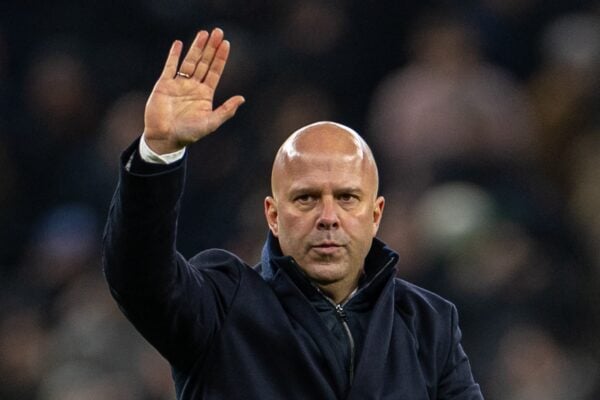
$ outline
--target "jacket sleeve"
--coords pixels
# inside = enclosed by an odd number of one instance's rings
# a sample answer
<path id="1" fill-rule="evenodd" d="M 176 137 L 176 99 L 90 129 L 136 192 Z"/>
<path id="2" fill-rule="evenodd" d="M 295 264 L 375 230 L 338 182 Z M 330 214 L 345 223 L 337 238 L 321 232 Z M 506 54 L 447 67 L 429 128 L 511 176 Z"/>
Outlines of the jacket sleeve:
<path id="1" fill-rule="evenodd" d="M 124 313 L 145 338 L 174 366 L 185 368 L 203 355 L 224 320 L 240 281 L 242 263 L 232 255 L 223 251 L 203 252 L 192 265 L 175 249 L 178 212 L 185 179 L 185 159 L 170 165 L 147 165 L 138 157 L 138 140 L 122 154 L 120 179 L 112 201 L 104 235 L 103 268 L 111 293 Z"/>
<path id="2" fill-rule="evenodd" d="M 461 344 L 462 335 L 458 323 L 458 314 L 454 305 L 451 306 L 450 341 L 450 347 L 447 359 L 438 384 L 438 399 L 443 400 L 484 400 L 479 386 L 474 380 L 468 358 Z"/>

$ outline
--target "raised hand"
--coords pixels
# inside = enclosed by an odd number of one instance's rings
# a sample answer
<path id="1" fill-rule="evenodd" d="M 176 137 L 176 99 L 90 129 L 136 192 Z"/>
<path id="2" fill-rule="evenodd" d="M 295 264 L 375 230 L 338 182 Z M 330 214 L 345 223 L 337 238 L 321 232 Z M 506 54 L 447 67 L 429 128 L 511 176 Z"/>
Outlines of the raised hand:
<path id="1" fill-rule="evenodd" d="M 174 152 L 198 140 L 214 131 L 235 114 L 238 107 L 246 100 L 241 96 L 233 96 L 213 110 L 214 94 L 227 61 L 231 44 L 224 39 L 223 30 L 216 28 L 210 34 L 206 31 L 198 32 L 188 52 L 177 70 L 183 46 L 182 42 L 177 40 L 172 45 L 161 75 L 155 85 L 146 105 L 144 121 L 145 122 L 144 137 L 149 147 L 159 154 Z"/>

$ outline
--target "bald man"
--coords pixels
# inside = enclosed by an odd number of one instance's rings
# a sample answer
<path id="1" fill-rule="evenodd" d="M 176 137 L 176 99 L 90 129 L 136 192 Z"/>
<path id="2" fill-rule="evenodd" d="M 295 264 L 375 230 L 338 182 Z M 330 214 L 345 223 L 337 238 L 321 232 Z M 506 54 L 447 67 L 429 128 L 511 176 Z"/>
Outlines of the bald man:
<path id="1" fill-rule="evenodd" d="M 395 277 L 398 255 L 375 237 L 383 214 L 385 199 L 378 195 L 378 170 L 369 146 L 354 130 L 334 122 L 319 122 L 299 129 L 284 142 L 274 160 L 271 180 L 272 192 L 263 202 L 269 231 L 260 262 L 254 268 L 227 251 L 218 249 L 204 250 L 188 261 L 174 249 L 178 212 L 184 183 L 186 147 L 209 134 L 233 116 L 245 99 L 236 95 L 213 110 L 213 96 L 226 63 L 230 47 L 219 28 L 210 32 L 200 31 L 180 64 L 183 43 L 174 41 L 162 73 L 146 104 L 144 133 L 122 156 L 122 171 L 105 232 L 104 269 L 113 296 L 132 323 L 171 364 L 178 399 L 355 399 L 449 399 L 460 400 L 483 399 L 461 345 L 456 309 L 450 302 Z"/>

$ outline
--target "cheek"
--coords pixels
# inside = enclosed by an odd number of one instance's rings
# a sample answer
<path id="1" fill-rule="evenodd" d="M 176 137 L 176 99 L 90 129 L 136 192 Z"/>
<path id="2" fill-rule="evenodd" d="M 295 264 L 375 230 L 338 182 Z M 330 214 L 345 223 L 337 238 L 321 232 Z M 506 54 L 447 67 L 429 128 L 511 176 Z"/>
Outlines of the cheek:
<path id="1" fill-rule="evenodd" d="M 307 214 L 290 212 L 287 210 L 279 214 L 278 218 L 279 232 L 279 236 L 298 239 L 306 235 L 311 231 L 312 223 L 310 218 Z"/>
<path id="2" fill-rule="evenodd" d="M 288 228 L 292 228 L 292 230 L 296 230 L 302 226 L 305 226 L 310 224 L 311 217 L 310 217 L 309 213 L 301 212 L 291 207 L 285 207 L 279 215 L 279 221 L 280 225 L 284 225 Z"/>
<path id="3" fill-rule="evenodd" d="M 350 218 L 346 221 L 344 228 L 345 232 L 350 236 L 354 238 L 355 241 L 361 242 L 365 242 L 365 245 L 370 247 L 371 241 L 374 235 L 373 221 L 371 215 L 367 213 L 366 213 Z"/>
<path id="4" fill-rule="evenodd" d="M 305 248 L 305 240 L 311 231 L 310 227 L 305 218 L 296 215 L 288 214 L 280 214 L 278 223 L 279 225 L 279 233 L 278 238 L 281 249 L 284 254 L 292 256 L 297 260 L 301 260 L 304 254 Z"/>

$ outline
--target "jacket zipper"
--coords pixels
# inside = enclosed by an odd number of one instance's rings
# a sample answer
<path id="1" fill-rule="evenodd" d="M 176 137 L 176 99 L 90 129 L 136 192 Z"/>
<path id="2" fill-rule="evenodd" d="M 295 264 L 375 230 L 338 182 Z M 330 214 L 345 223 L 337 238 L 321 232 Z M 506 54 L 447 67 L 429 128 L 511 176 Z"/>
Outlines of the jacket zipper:
<path id="1" fill-rule="evenodd" d="M 335 309 L 337 314 L 348 337 L 350 349 L 350 355 L 349 378 L 350 385 L 352 385 L 354 373 L 355 353 L 355 342 L 348 324 L 348 317 L 343 307 L 360 291 L 361 291 L 370 285 L 395 259 L 390 259 L 375 275 L 367 284 L 350 295 L 346 300 L 339 304 L 337 304 L 320 290 L 321 289 L 305 276 L 303 276 L 317 291 L 320 295 L 330 303 Z M 292 264 L 299 268 L 298 264 L 292 259 Z"/>
<path id="2" fill-rule="evenodd" d="M 329 302 L 333 305 L 341 321 L 348 338 L 350 347 L 350 355 L 349 380 L 351 385 L 353 381 L 355 357 L 355 342 L 348 324 L 348 317 L 343 307 L 360 291 L 361 291 L 370 285 L 395 259 L 390 259 L 375 275 L 367 284 L 350 295 L 346 300 L 339 304 L 337 304 L 323 293 L 316 285 L 314 285 L 319 293 Z"/>
<path id="3" fill-rule="evenodd" d="M 340 319 L 346 333 L 349 341 L 350 351 L 349 379 L 350 385 L 352 385 L 354 372 L 355 347 L 355 343 L 347 321 L 348 321 L 347 315 L 341 304 L 336 304 L 335 309 Z"/>

